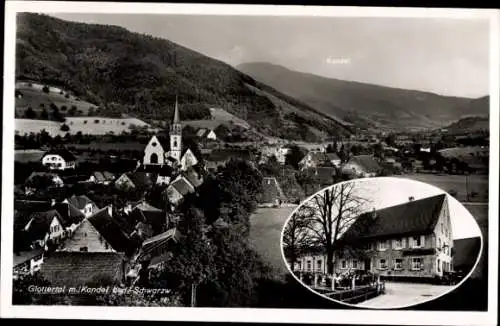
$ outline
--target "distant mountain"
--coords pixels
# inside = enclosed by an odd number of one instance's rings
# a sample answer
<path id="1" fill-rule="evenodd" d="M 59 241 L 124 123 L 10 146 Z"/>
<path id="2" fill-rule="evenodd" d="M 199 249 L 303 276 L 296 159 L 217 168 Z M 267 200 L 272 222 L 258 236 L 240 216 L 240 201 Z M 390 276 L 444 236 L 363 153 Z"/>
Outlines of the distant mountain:
<path id="1" fill-rule="evenodd" d="M 366 128 L 385 128 L 395 130 L 424 129 L 442 127 L 465 115 L 488 115 L 489 109 L 486 98 L 477 99 L 443 96 L 427 92 L 394 88 L 364 83 L 339 80 L 291 70 L 281 66 L 268 63 L 257 62 L 241 64 L 237 67 L 240 71 L 273 88 L 308 104 L 318 110 L 342 121 L 351 122 Z"/>
<path id="2" fill-rule="evenodd" d="M 164 39 L 130 32 L 121 27 L 70 22 L 39 14 L 22 13 L 18 15 L 16 74 L 17 80 L 29 80 L 63 88 L 76 96 L 100 107 L 100 114 L 114 116 L 124 113 L 144 119 L 170 121 L 176 96 L 178 96 L 182 116 L 182 107 L 200 108 L 205 110 L 209 107 L 219 107 L 245 120 L 259 132 L 269 136 L 313 141 L 326 137 L 349 135 L 351 131 L 348 126 L 300 101 L 259 82 L 225 63 L 208 57 Z"/>

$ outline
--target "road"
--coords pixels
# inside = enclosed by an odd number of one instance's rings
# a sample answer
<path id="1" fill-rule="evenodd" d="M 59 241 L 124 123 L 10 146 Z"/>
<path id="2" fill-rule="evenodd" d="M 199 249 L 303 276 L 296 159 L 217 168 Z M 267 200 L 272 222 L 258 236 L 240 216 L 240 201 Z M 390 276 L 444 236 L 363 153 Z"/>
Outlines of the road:
<path id="1" fill-rule="evenodd" d="M 356 305 L 358 306 L 368 308 L 392 308 L 410 306 L 430 300 L 440 295 L 445 293 L 454 288 L 453 286 L 411 283 L 391 282 L 386 282 L 386 293 L 372 299 L 363 302 Z"/>

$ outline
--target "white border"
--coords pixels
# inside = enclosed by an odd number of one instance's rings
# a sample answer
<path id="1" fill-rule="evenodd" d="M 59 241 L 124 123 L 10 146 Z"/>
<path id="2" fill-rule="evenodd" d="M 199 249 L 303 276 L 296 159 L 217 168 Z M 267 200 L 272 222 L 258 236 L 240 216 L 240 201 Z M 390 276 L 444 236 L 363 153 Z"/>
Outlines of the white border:
<path id="1" fill-rule="evenodd" d="M 321 194 L 327 190 L 345 183 L 354 183 L 373 182 L 374 179 L 392 179 L 400 181 L 404 180 L 410 183 L 418 183 L 427 185 L 429 188 L 442 189 L 424 182 L 407 178 L 384 176 L 385 177 L 365 178 L 354 179 L 340 182 L 322 189 L 311 195 L 295 208 L 285 222 L 280 235 L 280 242 L 281 254 L 283 261 L 287 268 L 290 275 L 305 288 L 311 292 L 330 301 L 353 308 L 362 309 L 384 310 L 388 310 L 405 308 L 409 308 L 435 300 L 450 293 L 459 287 L 473 274 L 479 263 L 484 247 L 483 233 L 480 231 L 480 248 L 473 267 L 467 275 L 458 283 L 443 293 L 430 297 L 427 299 L 412 304 L 402 305 L 398 305 L 383 307 L 376 307 L 362 306 L 358 304 L 351 304 L 337 300 L 331 298 L 314 290 L 299 279 L 292 270 L 291 266 L 288 263 L 284 253 L 283 236 L 286 226 L 294 214 L 305 204 L 319 194 Z M 448 196 L 447 200 L 453 200 L 463 206 L 459 201 L 446 192 L 442 191 Z M 469 213 L 470 218 L 474 219 L 470 212 Z M 479 226 L 475 220 L 474 221 L 479 229 Z"/>
<path id="2" fill-rule="evenodd" d="M 338 7 L 271 6 L 265 5 L 156 4 L 128 3 L 7 1 L 5 7 L 4 94 L 14 94 L 14 84 L 15 64 L 15 46 L 15 12 L 55 12 L 134 13 L 220 15 L 259 15 L 264 16 L 284 15 L 288 16 L 349 17 L 419 17 L 471 19 L 481 18 L 491 20 L 490 63 L 490 148 L 497 149 L 490 153 L 489 211 L 490 215 L 489 224 L 489 289 L 488 312 L 449 312 L 391 311 L 383 314 L 381 310 L 337 310 L 218 308 L 162 308 L 116 307 L 32 306 L 12 306 L 12 280 L 10 276 L 12 272 L 13 174 L 14 112 L 13 108 L 14 97 L 4 96 L 2 194 L 1 263 L 1 288 L 0 313 L 2 317 L 88 319 L 200 321 L 320 323 L 355 324 L 460 325 L 497 325 L 498 219 L 498 166 L 499 78 L 499 15 L 497 10 L 487 9 L 410 8 Z"/>

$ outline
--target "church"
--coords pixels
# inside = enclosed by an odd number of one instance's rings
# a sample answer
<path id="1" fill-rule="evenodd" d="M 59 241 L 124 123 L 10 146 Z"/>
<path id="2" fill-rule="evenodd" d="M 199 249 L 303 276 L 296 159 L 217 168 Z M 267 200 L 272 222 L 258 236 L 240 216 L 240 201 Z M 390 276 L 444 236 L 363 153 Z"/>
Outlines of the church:
<path id="1" fill-rule="evenodd" d="M 182 142 L 182 126 L 180 120 L 177 98 L 176 98 L 173 121 L 170 127 L 169 135 L 170 141 L 170 145 L 168 151 L 161 145 L 157 137 L 153 136 L 148 143 L 144 151 L 144 155 L 142 163 L 144 167 L 154 166 L 163 167 L 161 166 L 179 167 L 182 171 L 186 171 L 190 168 L 198 164 L 198 160 L 191 150 L 189 148 L 183 149 Z"/>

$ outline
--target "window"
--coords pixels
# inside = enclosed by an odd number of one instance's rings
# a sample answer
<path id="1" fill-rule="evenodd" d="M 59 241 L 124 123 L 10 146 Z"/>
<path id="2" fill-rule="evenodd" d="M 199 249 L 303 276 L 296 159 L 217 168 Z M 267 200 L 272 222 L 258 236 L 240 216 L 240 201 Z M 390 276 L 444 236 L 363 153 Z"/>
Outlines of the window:
<path id="1" fill-rule="evenodd" d="M 388 249 L 389 245 L 387 240 L 383 240 L 378 243 L 378 247 L 379 251 L 383 251 L 387 249 Z"/>
<path id="2" fill-rule="evenodd" d="M 425 236 L 414 236 L 410 239 L 412 240 L 412 247 L 415 248 L 423 247 L 424 245 Z"/>
<path id="3" fill-rule="evenodd" d="M 84 247 L 80 247 L 80 251 L 84 252 L 88 252 L 88 247 L 86 246 L 82 246 Z"/>
<path id="4" fill-rule="evenodd" d="M 358 267 L 358 261 L 357 260 L 353 260 L 352 263 L 352 268 L 357 269 Z"/>
<path id="5" fill-rule="evenodd" d="M 440 272 L 441 272 L 441 262 L 438 258 L 437 260 L 437 271 Z"/>
<path id="6" fill-rule="evenodd" d="M 393 248 L 396 249 L 402 249 L 404 246 L 404 239 L 402 238 L 394 240 L 393 241 Z"/>
<path id="7" fill-rule="evenodd" d="M 308 260 L 307 263 L 307 271 L 311 271 L 312 267 L 312 264 L 310 260 Z"/>
<path id="8" fill-rule="evenodd" d="M 403 260 L 401 259 L 395 259 L 394 268 L 396 270 L 402 270 L 403 268 Z"/>
<path id="9" fill-rule="evenodd" d="M 422 258 L 412 258 L 412 270 L 421 270 L 422 268 Z"/>
<path id="10" fill-rule="evenodd" d="M 341 263 L 341 268 L 343 269 L 347 268 L 346 260 L 342 260 Z"/>
<path id="11" fill-rule="evenodd" d="M 362 245 L 362 249 L 367 250 L 371 250 L 372 248 L 372 247 L 371 243 L 366 243 Z"/>
<path id="12" fill-rule="evenodd" d="M 380 259 L 379 262 L 379 269 L 387 269 L 387 263 L 386 259 Z"/>

